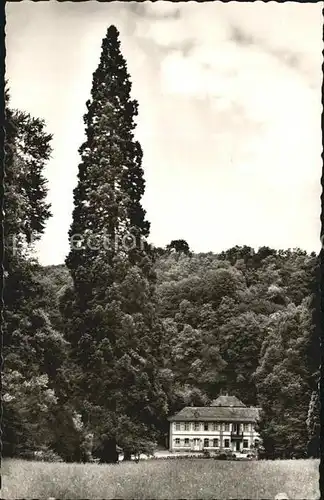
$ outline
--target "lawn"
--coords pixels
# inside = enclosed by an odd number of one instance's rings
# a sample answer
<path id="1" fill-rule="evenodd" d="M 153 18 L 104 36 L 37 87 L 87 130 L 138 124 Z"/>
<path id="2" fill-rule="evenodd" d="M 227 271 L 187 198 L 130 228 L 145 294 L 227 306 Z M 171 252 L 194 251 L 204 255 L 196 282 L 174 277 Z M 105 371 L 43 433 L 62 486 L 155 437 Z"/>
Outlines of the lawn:
<path id="1" fill-rule="evenodd" d="M 42 499 L 52 497 L 59 499 L 106 499 L 110 498 L 121 499 L 231 499 L 274 499 L 278 493 L 285 492 L 290 499 L 319 499 L 319 460 L 300 460 L 229 462 L 204 459 L 177 459 L 175 460 L 154 460 L 142 461 L 137 464 L 128 462 L 115 465 L 47 463 L 18 460 L 3 460 L 2 465 L 2 498 L 8 499 L 31 498 Z"/>

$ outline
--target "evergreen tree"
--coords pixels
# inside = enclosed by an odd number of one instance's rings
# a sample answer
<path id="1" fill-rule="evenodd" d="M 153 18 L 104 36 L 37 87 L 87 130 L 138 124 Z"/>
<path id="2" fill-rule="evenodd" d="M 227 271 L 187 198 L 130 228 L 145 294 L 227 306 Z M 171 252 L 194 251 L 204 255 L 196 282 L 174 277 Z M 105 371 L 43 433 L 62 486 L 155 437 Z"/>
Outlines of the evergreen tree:
<path id="1" fill-rule="evenodd" d="M 81 368 L 83 375 L 79 381 L 79 401 L 84 423 L 94 428 L 97 453 L 103 462 L 116 461 L 116 443 L 123 448 L 128 456 L 146 443 L 148 448 L 157 436 L 158 425 L 166 410 L 166 401 L 158 375 L 160 348 L 163 329 L 156 319 L 154 300 L 155 275 L 153 271 L 151 251 L 145 240 L 149 232 L 149 224 L 145 218 L 145 212 L 140 203 L 145 184 L 141 165 L 142 150 L 133 133 L 138 105 L 130 96 L 131 86 L 125 60 L 120 51 L 119 33 L 112 25 L 103 40 L 99 66 L 93 75 L 91 98 L 87 103 L 87 112 L 85 116 L 86 140 L 80 149 L 81 159 L 78 176 L 78 184 L 74 192 L 74 205 L 73 220 L 70 232 L 71 249 L 66 261 L 73 281 L 73 287 L 67 290 L 61 302 L 61 308 L 66 320 L 67 337 L 71 341 L 73 358 Z"/>

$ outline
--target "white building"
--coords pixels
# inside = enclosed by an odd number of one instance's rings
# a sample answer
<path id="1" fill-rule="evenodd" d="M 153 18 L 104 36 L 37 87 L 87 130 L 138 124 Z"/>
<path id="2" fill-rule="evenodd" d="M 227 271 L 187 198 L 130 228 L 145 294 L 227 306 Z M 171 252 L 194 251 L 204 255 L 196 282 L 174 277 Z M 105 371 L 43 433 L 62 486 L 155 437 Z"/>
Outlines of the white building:
<path id="1" fill-rule="evenodd" d="M 245 406 L 236 396 L 221 396 L 214 400 L 209 407 L 185 407 L 180 412 L 173 416 L 168 418 L 170 423 L 169 444 L 170 451 L 178 451 L 231 450 L 235 452 L 241 452 L 244 450 L 250 450 L 258 445 L 260 441 L 260 437 L 255 428 L 259 415 L 260 408 Z"/>

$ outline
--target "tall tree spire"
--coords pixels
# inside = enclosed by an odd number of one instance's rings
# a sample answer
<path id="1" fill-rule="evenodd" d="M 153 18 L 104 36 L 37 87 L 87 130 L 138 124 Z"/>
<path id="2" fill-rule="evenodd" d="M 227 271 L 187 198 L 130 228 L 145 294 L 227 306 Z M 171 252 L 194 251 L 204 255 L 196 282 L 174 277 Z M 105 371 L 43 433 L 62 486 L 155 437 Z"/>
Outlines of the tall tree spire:
<path id="1" fill-rule="evenodd" d="M 165 411 L 165 399 L 157 377 L 161 329 L 155 317 L 154 300 L 154 274 L 145 239 L 150 230 L 141 203 L 145 185 L 143 175 L 141 146 L 134 138 L 134 119 L 137 114 L 138 103 L 130 98 L 131 86 L 125 60 L 120 51 L 120 44 L 117 29 L 111 25 L 103 42 L 99 66 L 93 75 L 91 98 L 87 103 L 87 112 L 84 118 L 86 129 L 86 140 L 80 149 L 81 161 L 79 167 L 78 184 L 74 192 L 75 206 L 70 234 L 71 249 L 66 261 L 74 283 L 74 289 L 65 296 L 62 307 L 67 319 L 67 335 L 73 346 L 75 358 L 82 368 L 83 374 L 81 388 L 84 398 L 83 408 L 87 407 L 98 433 L 103 436 L 101 454 L 107 462 L 113 460 L 117 442 L 130 452 L 155 436 L 154 415 Z M 80 239 L 80 248 L 74 244 Z"/>
<path id="2" fill-rule="evenodd" d="M 134 139 L 135 118 L 138 112 L 138 102 L 130 98 L 131 84 L 125 61 L 120 51 L 120 43 L 117 29 L 111 25 L 102 43 L 102 51 L 98 68 L 94 73 L 90 100 L 86 103 L 88 111 L 84 117 L 86 132 L 86 139 L 79 150 L 81 157 L 78 176 L 79 181 L 74 193 L 74 204 L 73 221 L 69 234 L 73 244 L 82 239 L 87 248 L 83 251 L 71 249 L 67 262 L 70 269 L 76 268 L 86 256 L 94 255 L 90 247 L 102 246 L 104 238 L 110 251 L 110 258 L 114 255 L 117 246 L 127 242 L 127 238 L 137 237 L 137 247 L 139 237 L 146 237 L 149 232 L 149 224 L 145 219 L 145 212 L 140 203 L 145 187 L 142 165 L 142 150 L 139 142 Z"/>

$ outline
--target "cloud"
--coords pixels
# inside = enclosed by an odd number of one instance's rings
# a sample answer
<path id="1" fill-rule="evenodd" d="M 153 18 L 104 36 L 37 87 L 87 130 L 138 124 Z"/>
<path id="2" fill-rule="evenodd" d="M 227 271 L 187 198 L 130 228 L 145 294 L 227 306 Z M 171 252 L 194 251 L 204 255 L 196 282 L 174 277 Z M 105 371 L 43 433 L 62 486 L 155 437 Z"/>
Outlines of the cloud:
<path id="1" fill-rule="evenodd" d="M 179 19 L 181 15 L 181 11 L 179 7 L 175 7 L 174 2 L 162 1 L 164 2 L 159 1 L 152 4 L 152 2 L 129 2 L 129 11 L 140 17 L 146 18 L 150 20 L 173 19 Z"/>
<path id="2" fill-rule="evenodd" d="M 295 51 L 290 48 L 274 48 L 269 40 L 254 36 L 244 31 L 243 29 L 236 25 L 231 25 L 231 32 L 230 37 L 233 42 L 242 47 L 249 47 L 254 46 L 258 47 L 266 53 L 276 58 L 280 62 L 289 68 L 295 70 L 309 80 L 309 73 L 305 69 L 304 58 L 302 54 Z M 313 79 L 310 79 L 309 86 L 313 86 Z"/>
<path id="3" fill-rule="evenodd" d="M 244 32 L 240 27 L 236 25 L 232 25 L 231 27 L 230 25 L 230 37 L 234 42 L 239 44 L 240 45 L 251 45 L 255 43 L 256 43 L 254 37 L 249 34 Z"/>
<path id="4" fill-rule="evenodd" d="M 268 6 L 261 2 L 245 3 L 234 5 L 229 4 L 229 8 L 226 12 L 226 16 L 231 29 L 231 37 L 237 44 L 257 46 L 275 58 L 282 64 L 295 71 L 307 82 L 308 86 L 315 89 L 321 84 L 322 74 L 320 69 L 322 62 L 322 26 L 317 20 L 321 14 L 321 3 L 308 4 L 292 2 L 271 2 Z"/>

